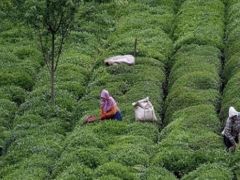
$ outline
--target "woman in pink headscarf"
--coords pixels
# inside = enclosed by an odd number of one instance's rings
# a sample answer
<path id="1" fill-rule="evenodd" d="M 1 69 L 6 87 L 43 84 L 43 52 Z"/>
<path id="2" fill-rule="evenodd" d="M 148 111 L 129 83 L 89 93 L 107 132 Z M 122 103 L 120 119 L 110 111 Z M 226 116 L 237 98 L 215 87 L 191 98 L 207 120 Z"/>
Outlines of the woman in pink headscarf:
<path id="1" fill-rule="evenodd" d="M 100 118 L 101 120 L 110 119 L 122 120 L 122 117 L 119 109 L 116 102 L 112 96 L 111 97 L 108 91 L 104 89 L 105 90 L 102 90 L 100 97 L 101 98 L 100 105 Z"/>

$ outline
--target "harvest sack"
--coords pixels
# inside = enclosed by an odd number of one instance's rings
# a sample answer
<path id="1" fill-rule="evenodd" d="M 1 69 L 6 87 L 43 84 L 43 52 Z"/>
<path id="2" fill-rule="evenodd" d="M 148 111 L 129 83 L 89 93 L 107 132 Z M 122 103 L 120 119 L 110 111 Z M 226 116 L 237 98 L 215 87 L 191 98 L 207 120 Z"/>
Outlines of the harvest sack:
<path id="1" fill-rule="evenodd" d="M 138 121 L 157 121 L 157 119 L 155 113 L 154 108 L 152 104 L 149 100 L 149 97 L 146 98 L 133 103 L 131 104 L 134 106 L 135 116 L 135 120 Z"/>
<path id="2" fill-rule="evenodd" d="M 108 65 L 115 65 L 124 63 L 125 64 L 131 65 L 135 64 L 135 60 L 134 56 L 130 55 L 121 55 L 112 57 L 109 58 L 104 60 L 104 63 Z"/>

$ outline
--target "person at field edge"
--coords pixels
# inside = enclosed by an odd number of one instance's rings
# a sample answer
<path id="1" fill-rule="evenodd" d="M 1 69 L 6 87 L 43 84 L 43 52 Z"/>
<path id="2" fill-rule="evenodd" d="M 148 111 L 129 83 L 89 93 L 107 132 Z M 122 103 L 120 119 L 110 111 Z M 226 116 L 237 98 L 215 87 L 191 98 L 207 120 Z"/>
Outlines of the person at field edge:
<path id="1" fill-rule="evenodd" d="M 234 107 L 230 107 L 229 110 L 229 117 L 227 119 L 225 127 L 222 133 L 224 137 L 224 142 L 228 151 L 235 151 L 236 148 L 238 143 L 239 143 L 240 124 L 240 113 L 237 112 Z"/>
<path id="2" fill-rule="evenodd" d="M 109 119 L 122 120 L 122 116 L 120 111 L 115 100 L 114 99 L 109 93 L 107 90 L 103 89 L 101 92 L 100 99 L 101 97 L 100 104 L 100 119 L 103 120 Z"/>

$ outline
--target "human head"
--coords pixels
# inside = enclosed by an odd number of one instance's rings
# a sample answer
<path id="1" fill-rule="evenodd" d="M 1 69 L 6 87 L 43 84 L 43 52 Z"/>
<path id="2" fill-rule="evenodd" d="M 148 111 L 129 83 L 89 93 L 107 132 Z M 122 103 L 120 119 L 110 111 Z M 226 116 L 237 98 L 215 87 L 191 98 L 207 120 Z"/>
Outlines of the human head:
<path id="1" fill-rule="evenodd" d="M 238 113 L 235 109 L 234 107 L 230 107 L 229 110 L 229 118 L 235 121 L 237 118 Z"/>
<path id="2" fill-rule="evenodd" d="M 108 91 L 105 89 L 104 89 L 101 91 L 100 98 L 105 100 L 109 99 L 110 96 Z"/>
<path id="3" fill-rule="evenodd" d="M 116 101 L 114 99 L 109 93 L 107 90 L 103 89 L 101 92 L 100 99 L 101 97 L 100 104 L 101 106 L 105 112 L 109 111 L 115 104 L 116 106 Z"/>

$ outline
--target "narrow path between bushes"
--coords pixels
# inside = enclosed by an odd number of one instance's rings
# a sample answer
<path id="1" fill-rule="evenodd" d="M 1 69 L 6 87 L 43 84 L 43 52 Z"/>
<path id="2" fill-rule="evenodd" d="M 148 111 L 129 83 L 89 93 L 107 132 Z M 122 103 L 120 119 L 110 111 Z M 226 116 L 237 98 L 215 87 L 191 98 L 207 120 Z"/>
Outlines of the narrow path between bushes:
<path id="1" fill-rule="evenodd" d="M 173 56 L 175 55 L 175 50 L 173 49 L 171 56 L 168 58 L 167 63 L 166 65 L 165 63 L 165 68 L 166 78 L 162 88 L 163 90 L 163 111 L 161 115 L 160 115 L 162 123 L 160 127 L 159 128 L 159 133 L 167 126 L 167 122 L 165 122 L 166 108 L 166 101 L 169 91 L 169 78 L 172 66 L 173 65 L 171 61 L 173 60 Z M 175 12 L 174 19 L 172 23 L 173 24 L 172 33 L 171 31 L 169 36 L 173 41 L 173 45 L 175 41 L 173 36 L 174 36 L 175 27 L 175 23 L 176 21 L 177 15 L 179 8 L 181 5 L 180 3 L 176 1 L 176 7 Z"/>
<path id="2" fill-rule="evenodd" d="M 225 49 L 226 45 L 226 40 L 227 34 L 226 30 L 227 26 L 227 5 L 225 2 L 224 18 L 225 16 L 224 23 L 224 42 L 223 40 L 224 45 L 224 49 L 221 50 L 221 55 L 222 53 L 221 60 L 221 64 L 220 79 L 221 83 L 220 88 L 220 94 L 221 100 L 220 98 L 219 106 L 217 108 L 217 113 L 219 116 L 219 120 L 223 122 L 223 119 L 221 119 L 220 114 L 223 103 L 223 94 L 225 87 L 227 83 L 227 79 L 223 76 L 226 76 L 224 75 L 224 71 L 226 59 Z"/>

